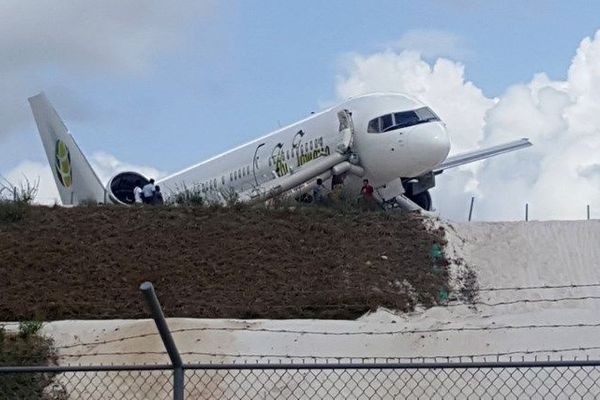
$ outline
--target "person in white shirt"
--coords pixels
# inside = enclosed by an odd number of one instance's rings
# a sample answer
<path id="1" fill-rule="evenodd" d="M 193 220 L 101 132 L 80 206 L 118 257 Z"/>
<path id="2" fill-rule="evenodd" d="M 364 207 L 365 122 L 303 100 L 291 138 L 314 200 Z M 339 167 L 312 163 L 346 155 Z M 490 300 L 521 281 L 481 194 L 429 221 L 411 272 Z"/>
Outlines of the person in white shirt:
<path id="1" fill-rule="evenodd" d="M 133 188 L 134 200 L 135 204 L 141 204 L 142 202 L 142 194 L 141 181 L 137 180 L 139 181 L 136 181 L 134 189 Z"/>
<path id="2" fill-rule="evenodd" d="M 153 203 L 154 195 L 155 190 L 154 179 L 150 179 L 148 183 L 142 187 L 143 201 L 147 204 L 151 204 Z"/>

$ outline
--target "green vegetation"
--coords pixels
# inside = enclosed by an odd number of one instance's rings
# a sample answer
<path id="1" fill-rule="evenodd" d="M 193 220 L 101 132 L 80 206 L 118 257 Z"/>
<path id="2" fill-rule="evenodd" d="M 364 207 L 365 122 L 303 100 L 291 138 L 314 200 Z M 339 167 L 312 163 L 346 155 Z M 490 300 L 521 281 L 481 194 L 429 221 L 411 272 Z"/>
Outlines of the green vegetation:
<path id="1" fill-rule="evenodd" d="M 4 182 L 0 182 L 0 223 L 12 223 L 20 221 L 29 213 L 31 203 L 35 198 L 38 192 L 39 180 L 32 183 L 26 178 L 25 182 L 20 184 L 20 186 L 12 186 L 9 181 Z"/>
<path id="2" fill-rule="evenodd" d="M 23 219 L 27 214 L 29 210 L 29 204 L 24 202 L 8 200 L 0 199 L 0 223 L 12 223 L 17 222 Z"/>
<path id="3" fill-rule="evenodd" d="M 35 335 L 41 327 L 41 322 L 29 322 L 20 323 L 18 333 L 7 332 L 5 328 L 0 325 L 0 366 L 44 366 L 54 362 L 55 358 L 51 340 Z M 0 374 L 0 399 L 54 399 L 47 396 L 44 390 L 53 380 L 53 374 L 26 373 L 18 374 Z"/>
<path id="4" fill-rule="evenodd" d="M 201 206 L 205 205 L 205 199 L 204 194 L 201 189 L 199 185 L 189 187 L 184 184 L 181 189 L 177 188 L 177 191 L 171 196 L 167 198 L 167 205 L 190 206 Z"/>
<path id="5" fill-rule="evenodd" d="M 39 332 L 43 325 L 42 321 L 23 321 L 19 323 L 19 336 L 23 339 L 27 339 L 33 336 Z"/>

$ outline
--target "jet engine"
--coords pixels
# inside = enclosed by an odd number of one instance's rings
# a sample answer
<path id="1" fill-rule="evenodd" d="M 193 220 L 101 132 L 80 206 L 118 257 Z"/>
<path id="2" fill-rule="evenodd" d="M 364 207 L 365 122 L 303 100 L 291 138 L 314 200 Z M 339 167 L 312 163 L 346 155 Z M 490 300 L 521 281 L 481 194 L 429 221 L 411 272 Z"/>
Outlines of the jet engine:
<path id="1" fill-rule="evenodd" d="M 129 205 L 134 204 L 135 200 L 134 199 L 133 189 L 137 186 L 143 187 L 150 181 L 141 174 L 136 172 L 128 171 L 119 173 L 114 176 L 109 180 L 106 188 L 110 201 L 117 204 L 122 204 Z"/>

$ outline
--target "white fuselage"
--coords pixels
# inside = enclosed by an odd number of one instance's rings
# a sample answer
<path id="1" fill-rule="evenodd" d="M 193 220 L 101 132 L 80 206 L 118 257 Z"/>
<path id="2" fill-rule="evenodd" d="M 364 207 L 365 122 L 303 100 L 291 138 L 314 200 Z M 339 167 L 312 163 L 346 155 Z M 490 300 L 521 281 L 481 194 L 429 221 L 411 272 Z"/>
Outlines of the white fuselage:
<path id="1" fill-rule="evenodd" d="M 377 93 L 356 97 L 257 139 L 162 179 L 158 182 L 166 194 L 177 192 L 184 188 L 194 187 L 208 193 L 218 193 L 224 190 L 233 190 L 239 193 L 249 191 L 275 179 L 296 173 L 322 157 L 328 157 L 336 152 L 341 141 L 337 112 L 344 110 L 351 111 L 354 128 L 352 151 L 358 158 L 358 163 L 365 171 L 364 176 L 370 180 L 374 186 L 380 186 L 398 178 L 413 178 L 430 171 L 447 158 L 450 147 L 449 139 L 443 122 L 438 120 L 378 133 L 369 131 L 368 126 L 370 121 L 384 115 L 414 110 L 425 107 L 422 103 L 401 94 L 381 94 Z"/>

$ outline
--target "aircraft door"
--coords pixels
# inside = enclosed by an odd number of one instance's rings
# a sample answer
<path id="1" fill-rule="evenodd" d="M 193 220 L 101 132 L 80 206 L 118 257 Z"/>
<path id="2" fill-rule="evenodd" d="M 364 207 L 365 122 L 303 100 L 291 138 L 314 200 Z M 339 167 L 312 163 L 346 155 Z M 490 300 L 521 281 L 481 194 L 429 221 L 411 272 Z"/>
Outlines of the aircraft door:
<path id="1" fill-rule="evenodd" d="M 338 112 L 337 114 L 339 122 L 339 131 L 341 138 L 340 142 L 338 146 L 338 150 L 340 153 L 344 153 L 348 152 L 351 148 L 353 144 L 354 134 L 354 124 L 352 118 L 352 113 L 348 110 L 344 109 L 344 110 Z"/>

